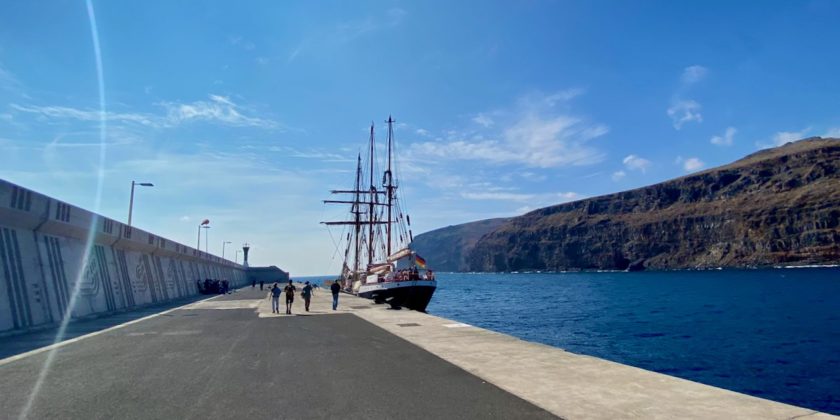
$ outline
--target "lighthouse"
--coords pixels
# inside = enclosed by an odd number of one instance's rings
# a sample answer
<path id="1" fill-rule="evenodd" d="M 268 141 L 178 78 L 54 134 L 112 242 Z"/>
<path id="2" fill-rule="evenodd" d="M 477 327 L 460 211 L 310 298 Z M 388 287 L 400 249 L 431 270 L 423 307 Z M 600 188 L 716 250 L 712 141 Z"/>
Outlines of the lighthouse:
<path id="1" fill-rule="evenodd" d="M 246 269 L 247 268 L 249 267 L 248 258 L 250 247 L 248 243 L 245 243 L 242 248 L 243 250 L 244 256 L 244 260 L 243 265 Z"/>

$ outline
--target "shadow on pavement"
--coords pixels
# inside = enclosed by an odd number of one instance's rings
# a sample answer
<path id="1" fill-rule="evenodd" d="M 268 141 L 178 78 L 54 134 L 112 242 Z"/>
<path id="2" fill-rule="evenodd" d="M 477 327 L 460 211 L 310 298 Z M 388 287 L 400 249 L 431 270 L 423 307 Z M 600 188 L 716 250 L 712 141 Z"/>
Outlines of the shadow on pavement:
<path id="1" fill-rule="evenodd" d="M 74 321 L 69 324 L 64 335 L 60 340 L 56 341 L 56 336 L 59 330 L 57 326 L 24 333 L 0 337 L 0 360 L 9 357 L 50 345 L 54 343 L 71 339 L 128 322 L 211 297 L 207 295 L 198 295 L 190 297 L 155 305 L 142 307 L 128 311 L 104 315 L 96 318 Z"/>

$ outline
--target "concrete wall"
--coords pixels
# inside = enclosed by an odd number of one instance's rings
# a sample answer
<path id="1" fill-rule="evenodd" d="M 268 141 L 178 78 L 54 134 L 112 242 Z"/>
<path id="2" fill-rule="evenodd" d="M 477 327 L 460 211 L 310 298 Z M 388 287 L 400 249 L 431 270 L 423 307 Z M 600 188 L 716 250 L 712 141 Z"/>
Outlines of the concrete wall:
<path id="1" fill-rule="evenodd" d="M 103 313 L 130 310 L 137 307 L 164 302 L 198 294 L 195 280 L 207 278 L 229 279 L 234 287 L 243 285 L 247 282 L 243 266 L 129 226 L 21 187 L 0 179 L 0 333 L 22 331 L 41 326 L 59 323 L 66 314 L 75 319 Z M 72 302 L 73 289 L 78 289 L 76 301 Z M 89 242 L 90 250 L 87 260 L 84 253 Z"/>

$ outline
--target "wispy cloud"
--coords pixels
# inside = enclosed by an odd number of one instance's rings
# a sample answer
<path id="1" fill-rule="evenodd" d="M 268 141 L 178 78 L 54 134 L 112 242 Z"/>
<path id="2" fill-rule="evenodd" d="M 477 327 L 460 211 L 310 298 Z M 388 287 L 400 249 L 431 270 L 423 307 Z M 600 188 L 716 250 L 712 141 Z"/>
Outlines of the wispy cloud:
<path id="1" fill-rule="evenodd" d="M 235 35 L 228 38 L 228 43 L 233 46 L 241 48 L 247 51 L 252 51 L 256 49 L 256 45 L 252 42 L 248 40 L 246 40 L 243 36 L 239 35 Z"/>
<path id="2" fill-rule="evenodd" d="M 22 97 L 28 99 L 29 97 L 23 84 L 12 72 L 8 70 L 0 62 L 0 90 L 4 90 Z"/>
<path id="3" fill-rule="evenodd" d="M 822 137 L 839 138 L 840 138 L 840 127 L 834 127 L 828 129 L 825 134 L 822 135 Z"/>
<path id="4" fill-rule="evenodd" d="M 488 128 L 494 124 L 494 122 L 492 118 L 487 115 L 483 113 L 479 113 L 479 114 L 472 118 L 472 121 L 486 128 Z"/>
<path id="5" fill-rule="evenodd" d="M 812 130 L 811 126 L 798 131 L 784 131 L 776 132 L 769 141 L 760 141 L 756 142 L 756 147 L 761 148 L 761 149 L 781 146 L 789 142 L 793 142 L 807 137 Z"/>
<path id="6" fill-rule="evenodd" d="M 580 194 L 573 192 L 541 193 L 530 194 L 528 193 L 502 192 L 486 191 L 484 192 L 465 192 L 461 193 L 461 197 L 466 199 L 473 200 L 511 201 L 518 202 L 529 202 L 538 205 L 549 205 L 576 200 L 582 198 Z"/>
<path id="7" fill-rule="evenodd" d="M 722 136 L 713 136 L 710 140 L 711 143 L 716 145 L 723 146 L 731 146 L 734 141 L 734 136 L 737 132 L 736 128 L 732 127 L 728 127 Z"/>
<path id="8" fill-rule="evenodd" d="M 622 162 L 628 170 L 635 170 L 640 171 L 644 173 L 651 166 L 651 161 L 640 157 L 634 154 L 632 154 L 625 157 Z"/>
<path id="9" fill-rule="evenodd" d="M 33 105 L 29 106 L 16 104 L 12 103 L 9 108 L 22 112 L 36 114 L 43 117 L 54 119 L 73 119 L 83 121 L 99 121 L 103 119 L 109 121 L 126 122 L 135 123 L 147 126 L 158 126 L 162 121 L 160 118 L 150 114 L 110 112 L 102 113 L 100 111 L 91 109 L 82 109 L 60 106 L 37 106 Z"/>
<path id="10" fill-rule="evenodd" d="M 708 73 L 708 68 L 698 65 L 691 65 L 693 66 L 686 67 L 683 71 L 681 78 L 682 83 L 687 84 L 693 84 L 698 82 L 705 78 Z"/>
<path id="11" fill-rule="evenodd" d="M 701 112 L 702 105 L 692 99 L 686 98 L 686 94 L 689 89 L 703 79 L 708 73 L 708 69 L 700 65 L 693 65 L 683 69 L 680 79 L 680 86 L 673 96 L 671 104 L 667 109 L 666 114 L 671 118 L 673 127 L 677 130 L 682 129 L 683 125 L 690 122 L 701 123 L 703 120 Z"/>
<path id="12" fill-rule="evenodd" d="M 685 159 L 683 163 L 683 169 L 687 172 L 693 172 L 698 170 L 704 167 L 705 163 L 698 158 L 694 157 Z"/>
<path id="13" fill-rule="evenodd" d="M 103 119 L 109 121 L 138 124 L 144 126 L 160 128 L 175 126 L 189 122 L 202 121 L 232 126 L 247 127 L 255 127 L 269 129 L 280 129 L 284 127 L 277 122 L 269 119 L 245 115 L 244 109 L 229 98 L 224 96 L 210 94 L 208 100 L 188 103 L 164 102 L 160 104 L 166 111 L 165 115 L 146 113 L 131 113 L 110 111 L 105 113 L 92 109 L 84 109 L 61 106 L 45 106 L 10 104 L 11 108 L 17 111 L 34 114 L 51 119 L 71 119 L 90 122 L 96 122 Z"/>
<path id="14" fill-rule="evenodd" d="M 481 133 L 463 133 L 456 130 L 446 133 L 446 140 L 412 143 L 408 151 L 410 156 L 421 159 L 430 158 L 441 160 L 473 160 L 499 164 L 513 164 L 539 168 L 549 168 L 573 165 L 586 165 L 600 162 L 603 158 L 603 153 L 587 143 L 592 140 L 605 134 L 609 131 L 605 125 L 588 122 L 583 118 L 556 111 L 553 106 L 561 99 L 559 95 L 545 95 L 538 97 L 532 95 L 526 99 L 519 99 L 517 109 L 495 111 L 501 121 L 493 120 L 492 128 L 487 120 L 485 129 L 493 128 L 493 132 Z"/>
<path id="15" fill-rule="evenodd" d="M 780 146 L 787 143 L 799 140 L 805 137 L 810 130 L 810 128 L 807 128 L 799 131 L 785 132 L 777 132 L 773 137 L 773 145 Z"/>
<path id="16" fill-rule="evenodd" d="M 162 103 L 167 110 L 166 122 L 172 124 L 178 124 L 190 121 L 204 121 L 215 122 L 233 126 L 246 126 L 272 129 L 280 127 L 277 122 L 263 118 L 246 116 L 241 112 L 242 108 L 227 97 L 211 94 L 208 101 L 197 101 L 190 103 Z"/>
<path id="17" fill-rule="evenodd" d="M 304 48 L 304 44 L 302 43 L 296 46 L 289 54 L 287 58 L 287 62 L 291 62 L 295 60 L 302 51 Z"/>
<path id="18" fill-rule="evenodd" d="M 386 13 L 387 24 L 391 26 L 395 26 L 401 24 L 404 18 L 407 16 L 408 12 L 405 10 L 398 7 L 390 8 Z"/>
<path id="19" fill-rule="evenodd" d="M 667 109 L 667 115 L 671 118 L 674 129 L 680 130 L 685 123 L 692 122 L 702 122 L 701 105 L 693 100 L 678 100 Z"/>
<path id="20" fill-rule="evenodd" d="M 626 172 L 622 170 L 621 170 L 614 172 L 611 176 L 612 180 L 617 182 L 621 180 L 626 177 Z"/>
<path id="21" fill-rule="evenodd" d="M 314 148 L 303 150 L 286 146 L 273 146 L 268 149 L 269 151 L 281 153 L 288 157 L 306 159 L 313 159 L 328 162 L 355 162 L 354 158 L 345 155 Z"/>

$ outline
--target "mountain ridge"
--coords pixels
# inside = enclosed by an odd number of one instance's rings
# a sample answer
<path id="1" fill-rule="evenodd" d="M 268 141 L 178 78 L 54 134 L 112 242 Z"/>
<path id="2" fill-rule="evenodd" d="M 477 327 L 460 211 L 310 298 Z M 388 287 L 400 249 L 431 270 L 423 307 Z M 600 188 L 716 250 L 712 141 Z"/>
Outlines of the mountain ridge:
<path id="1" fill-rule="evenodd" d="M 621 270 L 632 268 L 669 269 L 766 266 L 780 264 L 829 264 L 840 260 L 840 139 L 813 137 L 753 153 L 731 163 L 644 187 L 541 208 L 506 220 L 497 226 L 475 225 L 470 228 L 476 241 L 460 251 L 465 259 L 457 271 L 497 271 L 606 269 Z M 426 248 L 435 248 L 434 231 L 417 236 Z M 451 245 L 457 238 L 449 238 Z"/>

